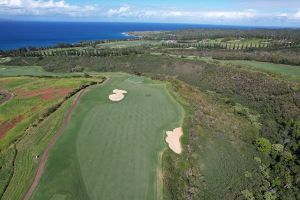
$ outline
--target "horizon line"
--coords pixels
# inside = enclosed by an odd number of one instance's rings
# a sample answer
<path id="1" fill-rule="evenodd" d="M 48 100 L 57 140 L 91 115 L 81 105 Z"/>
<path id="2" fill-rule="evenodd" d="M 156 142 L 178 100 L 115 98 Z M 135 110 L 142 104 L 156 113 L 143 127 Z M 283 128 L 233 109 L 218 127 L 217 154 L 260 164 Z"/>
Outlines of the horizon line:
<path id="1" fill-rule="evenodd" d="M 234 24 L 221 24 L 213 23 L 209 24 L 205 23 L 191 23 L 185 22 L 187 23 L 179 22 L 154 22 L 144 21 L 140 22 L 134 21 L 88 21 L 79 21 L 81 20 L 75 21 L 77 20 L 72 21 L 54 20 L 26 20 L 4 19 L 0 19 L 0 22 L 35 22 L 62 23 L 121 23 L 146 24 L 168 24 L 197 25 L 209 26 L 232 27 L 237 27 L 256 28 L 262 28 L 273 29 L 271 28 L 278 29 L 300 29 L 300 26 L 286 25 L 281 26 L 279 25 L 272 26 L 272 25 L 250 25 L 244 24 L 246 25 Z"/>

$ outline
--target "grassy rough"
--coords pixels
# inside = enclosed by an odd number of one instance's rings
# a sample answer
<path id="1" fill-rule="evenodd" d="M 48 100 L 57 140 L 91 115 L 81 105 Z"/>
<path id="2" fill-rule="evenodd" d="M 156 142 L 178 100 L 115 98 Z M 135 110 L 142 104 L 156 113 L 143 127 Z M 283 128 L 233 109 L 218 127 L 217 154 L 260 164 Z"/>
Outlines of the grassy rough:
<path id="1" fill-rule="evenodd" d="M 26 136 L 21 139 L 15 146 L 15 148 L 17 151 L 16 157 L 14 162 L 13 173 L 12 178 L 6 190 L 1 199 L 5 200 L 14 199 L 22 199 L 25 193 L 28 189 L 33 179 L 35 171 L 37 167 L 38 162 L 33 157 L 37 155 L 41 155 L 44 149 L 55 132 L 57 131 L 61 124 L 65 113 L 72 103 L 72 99 L 71 99 L 64 103 L 62 107 L 36 127 L 34 127 L 28 130 Z"/>
<path id="2" fill-rule="evenodd" d="M 248 181 L 244 176 L 245 171 L 251 171 L 255 166 L 253 159 L 256 149 L 242 140 L 245 139 L 254 138 L 258 133 L 258 129 L 254 126 L 246 119 L 235 114 L 233 110 L 212 98 L 208 95 L 182 82 L 172 80 L 172 86 L 175 91 L 184 101 L 185 110 L 189 110 L 184 126 L 186 134 L 183 139 L 185 144 L 185 150 L 183 156 L 179 157 L 174 156 L 169 150 L 163 155 L 163 169 L 165 174 L 164 183 L 164 199 L 234 199 L 240 197 L 240 191 L 247 187 Z"/>

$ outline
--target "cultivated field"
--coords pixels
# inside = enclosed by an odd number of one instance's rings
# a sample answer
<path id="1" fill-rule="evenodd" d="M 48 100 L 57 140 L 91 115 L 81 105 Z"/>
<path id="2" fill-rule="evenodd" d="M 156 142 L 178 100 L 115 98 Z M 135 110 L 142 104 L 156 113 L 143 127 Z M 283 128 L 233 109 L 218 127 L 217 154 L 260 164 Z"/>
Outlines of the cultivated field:
<path id="1" fill-rule="evenodd" d="M 40 141 L 40 138 L 35 138 L 33 132 L 38 128 L 40 136 L 43 140 L 52 136 L 50 135 L 43 135 L 49 132 L 55 127 L 48 126 L 46 130 L 39 125 L 58 108 L 61 103 L 73 92 L 79 89 L 83 84 L 88 84 L 96 79 L 79 77 L 75 78 L 48 78 L 26 77 L 4 77 L 0 79 L 0 94 L 2 94 L 0 100 L 0 173 L 1 177 L 0 188 L 0 192 L 1 198 L 6 199 L 5 196 L 16 195 L 24 195 L 18 191 L 24 191 L 24 187 L 28 187 L 29 174 L 34 172 L 32 167 L 38 161 L 33 158 L 41 153 L 44 147 L 45 141 Z M 25 142 L 23 139 L 29 134 L 34 146 Z M 22 184 L 13 182 L 15 178 L 18 180 L 22 179 Z M 16 176 L 19 171 L 22 168 L 20 176 Z M 7 198 L 10 199 L 19 199 L 17 198 Z M 26 151 L 26 154 L 22 151 Z"/>
<path id="2" fill-rule="evenodd" d="M 164 141 L 165 131 L 174 129 L 181 124 L 183 117 L 183 110 L 167 91 L 164 84 L 158 82 L 154 82 L 149 79 L 131 76 L 124 74 L 111 74 L 111 78 L 102 86 L 94 87 L 83 96 L 68 125 L 67 129 L 54 147 L 49 156 L 45 171 L 32 199 L 131 199 L 156 199 L 160 194 L 162 189 L 160 179 L 160 152 L 167 147 Z M 111 102 L 108 97 L 114 89 L 122 89 L 128 92 L 123 100 L 119 102 Z"/>

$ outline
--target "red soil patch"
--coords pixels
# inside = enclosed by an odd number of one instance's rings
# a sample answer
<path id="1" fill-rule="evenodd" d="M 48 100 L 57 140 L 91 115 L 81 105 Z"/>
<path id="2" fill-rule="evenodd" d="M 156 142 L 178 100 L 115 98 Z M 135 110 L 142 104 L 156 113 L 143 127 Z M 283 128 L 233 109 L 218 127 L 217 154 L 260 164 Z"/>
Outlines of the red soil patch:
<path id="1" fill-rule="evenodd" d="M 70 93 L 73 89 L 71 88 L 48 88 L 46 89 L 36 90 L 28 92 L 18 91 L 20 96 L 24 97 L 28 97 L 41 96 L 43 100 L 47 100 L 52 99 L 58 97 L 65 96 Z"/>
<path id="2" fill-rule="evenodd" d="M 4 137 L 8 131 L 15 127 L 17 123 L 21 122 L 24 118 L 24 117 L 20 115 L 21 116 L 18 116 L 15 118 L 9 121 L 5 122 L 4 123 L 0 125 L 0 139 Z"/>

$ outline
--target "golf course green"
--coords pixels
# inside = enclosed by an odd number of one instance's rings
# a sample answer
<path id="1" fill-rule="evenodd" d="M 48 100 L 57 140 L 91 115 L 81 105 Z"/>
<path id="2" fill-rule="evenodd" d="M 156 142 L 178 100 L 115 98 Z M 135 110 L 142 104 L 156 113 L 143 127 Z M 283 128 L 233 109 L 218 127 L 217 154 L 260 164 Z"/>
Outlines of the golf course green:
<path id="1" fill-rule="evenodd" d="M 91 87 L 81 98 L 69 121 L 66 129 L 50 152 L 44 173 L 31 199 L 39 200 L 50 199 L 90 199 L 113 200 L 120 199 L 125 200 L 158 199 L 162 191 L 159 174 L 161 153 L 167 146 L 164 140 L 166 131 L 181 126 L 184 114 L 183 109 L 171 96 L 163 83 L 153 81 L 147 78 L 120 73 L 111 73 L 108 80 L 102 85 Z M 110 101 L 108 97 L 114 89 L 126 90 L 125 98 L 118 102 Z"/>

